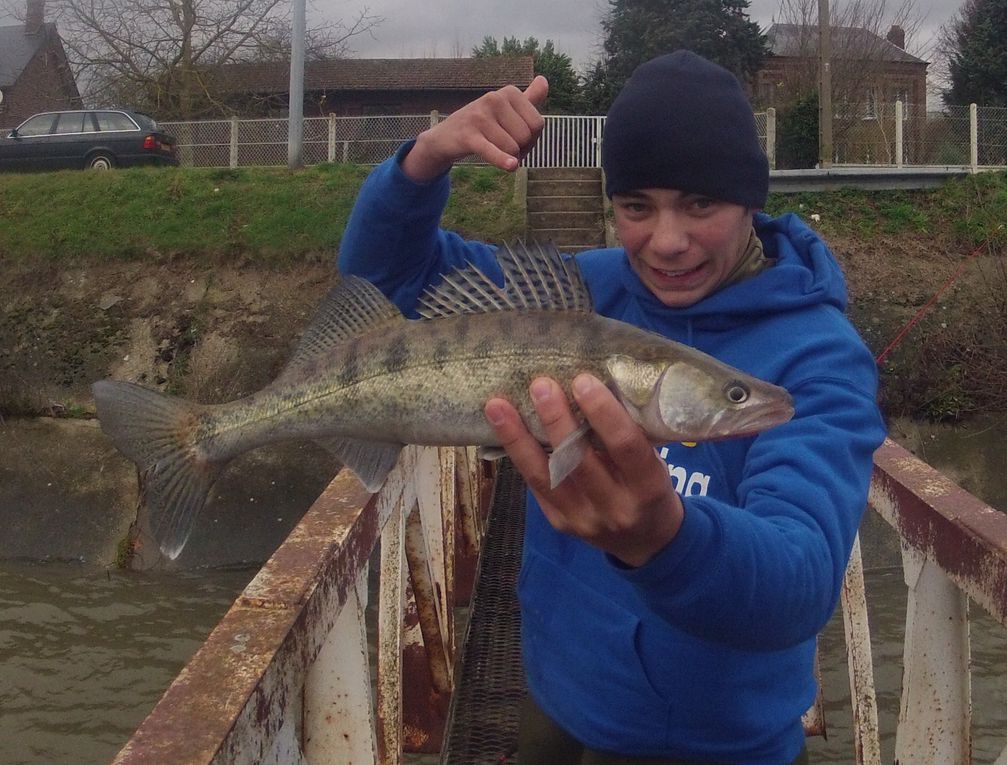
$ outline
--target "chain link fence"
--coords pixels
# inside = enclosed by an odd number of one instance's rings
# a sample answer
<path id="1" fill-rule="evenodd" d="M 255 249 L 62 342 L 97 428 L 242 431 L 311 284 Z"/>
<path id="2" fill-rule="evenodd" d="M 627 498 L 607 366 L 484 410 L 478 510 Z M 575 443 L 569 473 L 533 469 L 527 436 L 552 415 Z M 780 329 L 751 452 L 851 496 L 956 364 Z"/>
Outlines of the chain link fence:
<path id="1" fill-rule="evenodd" d="M 881 104 L 845 111 L 838 109 L 833 128 L 835 165 L 1007 167 L 1007 107 L 950 107 L 943 112 L 927 111 L 922 105 Z M 288 124 L 286 119 L 234 119 L 161 123 L 162 128 L 176 137 L 181 164 L 196 167 L 283 166 L 287 163 Z M 303 162 L 308 165 L 326 162 L 377 165 L 444 116 L 433 114 L 304 118 Z M 525 163 L 530 167 L 599 167 L 604 116 L 547 116 L 544 133 Z M 775 109 L 755 113 L 757 131 L 773 168 L 778 148 Z"/>

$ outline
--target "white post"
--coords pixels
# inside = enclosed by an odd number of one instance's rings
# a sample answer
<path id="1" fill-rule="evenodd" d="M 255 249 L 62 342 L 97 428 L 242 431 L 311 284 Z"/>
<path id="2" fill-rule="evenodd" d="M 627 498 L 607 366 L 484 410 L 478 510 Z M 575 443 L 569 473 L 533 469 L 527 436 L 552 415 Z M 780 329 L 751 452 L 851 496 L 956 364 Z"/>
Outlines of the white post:
<path id="1" fill-rule="evenodd" d="M 858 534 L 855 538 L 841 593 L 841 603 L 846 641 L 852 703 L 854 714 L 854 740 L 858 765 L 881 765 L 880 738 L 872 654 L 860 538 Z"/>
<path id="2" fill-rule="evenodd" d="M 909 593 L 907 608 L 903 663 L 903 688 L 895 751 L 895 762 L 934 765 L 964 764 L 971 761 L 971 698 L 968 599 L 939 567 L 914 548 L 904 548 L 903 553 L 904 574 Z"/>
<path id="3" fill-rule="evenodd" d="M 975 174 L 978 170 L 978 124 L 977 103 L 971 103 L 969 116 L 970 124 L 971 171 Z"/>
<path id="4" fill-rule="evenodd" d="M 595 155 L 595 167 L 602 168 L 602 138 L 605 122 L 605 118 L 598 115 L 595 119 L 595 125 L 593 130 Z"/>
<path id="5" fill-rule="evenodd" d="M 336 153 L 336 116 L 333 112 L 328 115 L 328 147 L 327 156 L 330 163 L 335 161 Z"/>
<path id="6" fill-rule="evenodd" d="M 766 112 L 767 117 L 766 128 L 766 152 L 770 169 L 775 169 L 776 155 L 775 157 L 776 135 L 776 111 L 774 107 L 769 107 Z"/>
<path id="7" fill-rule="evenodd" d="M 356 586 L 340 612 L 335 625 L 326 638 L 316 660 L 307 673 L 304 688 L 303 750 L 309 762 L 349 762 L 372 763 L 376 761 L 377 747 L 369 660 L 364 611 L 367 595 L 367 567 L 365 567 Z"/>
<path id="8" fill-rule="evenodd" d="M 897 168 L 902 168 L 904 155 L 903 140 L 904 121 L 903 118 L 903 104 L 901 100 L 895 101 L 895 142 L 896 164 Z"/>
<path id="9" fill-rule="evenodd" d="M 230 150 L 229 165 L 232 169 L 238 167 L 238 145 L 239 121 L 237 115 L 231 116 L 230 131 Z"/>
<path id="10" fill-rule="evenodd" d="M 303 165 L 303 131 L 304 73 L 306 22 L 305 0 L 293 0 L 291 37 L 292 43 L 289 84 L 288 125 L 288 168 L 293 169 Z"/>

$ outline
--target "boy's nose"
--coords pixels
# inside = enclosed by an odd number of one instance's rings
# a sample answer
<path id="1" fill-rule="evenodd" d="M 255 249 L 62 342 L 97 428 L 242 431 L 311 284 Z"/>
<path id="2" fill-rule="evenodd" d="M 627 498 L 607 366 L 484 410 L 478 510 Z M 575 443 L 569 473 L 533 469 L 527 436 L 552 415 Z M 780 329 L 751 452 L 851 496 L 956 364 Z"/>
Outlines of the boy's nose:
<path id="1" fill-rule="evenodd" d="M 667 255 L 675 255 L 685 251 L 688 247 L 689 238 L 686 228 L 677 215 L 668 212 L 660 214 L 651 237 L 651 246 L 658 254 Z"/>

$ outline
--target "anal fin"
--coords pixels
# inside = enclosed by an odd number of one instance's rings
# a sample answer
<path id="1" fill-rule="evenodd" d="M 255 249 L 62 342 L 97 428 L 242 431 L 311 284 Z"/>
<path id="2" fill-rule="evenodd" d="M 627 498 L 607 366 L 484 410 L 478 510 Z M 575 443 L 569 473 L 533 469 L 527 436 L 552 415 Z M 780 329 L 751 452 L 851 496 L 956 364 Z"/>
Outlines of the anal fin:
<path id="1" fill-rule="evenodd" d="M 504 448 L 499 446 L 479 446 L 477 453 L 479 458 L 486 461 L 495 461 L 508 456 Z"/>
<path id="2" fill-rule="evenodd" d="M 396 465 L 400 453 L 404 445 L 399 443 L 374 442 L 360 439 L 342 438 L 316 439 L 316 441 L 335 456 L 359 478 L 369 492 L 377 492 L 383 484 L 387 476 Z"/>

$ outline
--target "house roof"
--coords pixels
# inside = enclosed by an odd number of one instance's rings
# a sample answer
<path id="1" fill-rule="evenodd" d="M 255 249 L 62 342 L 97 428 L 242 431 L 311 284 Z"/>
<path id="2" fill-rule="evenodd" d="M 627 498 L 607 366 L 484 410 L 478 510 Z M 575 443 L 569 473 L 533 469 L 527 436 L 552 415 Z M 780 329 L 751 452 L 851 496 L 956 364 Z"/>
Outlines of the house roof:
<path id="1" fill-rule="evenodd" d="M 40 48 L 46 44 L 50 34 L 56 34 L 55 25 L 51 23 L 45 23 L 41 33 L 33 34 L 26 34 L 24 24 L 0 27 L 0 88 L 12 86 Z"/>
<path id="2" fill-rule="evenodd" d="M 833 27 L 831 31 L 832 35 L 832 47 L 834 51 L 852 52 L 857 51 L 870 51 L 872 56 L 879 56 L 883 61 L 923 64 L 927 62 L 911 54 L 888 40 L 860 27 Z M 772 54 L 777 56 L 802 57 L 817 52 L 818 46 L 817 27 L 810 27 L 802 25 L 774 23 L 766 32 Z"/>
<path id="3" fill-rule="evenodd" d="M 306 62 L 304 90 L 418 90 L 495 89 L 508 84 L 527 86 L 534 77 L 532 57 L 493 57 L 487 58 L 357 59 L 340 59 Z M 222 91 L 236 93 L 286 93 L 289 88 L 289 70 L 286 62 L 240 63 L 221 66 L 214 73 L 215 83 Z"/>

